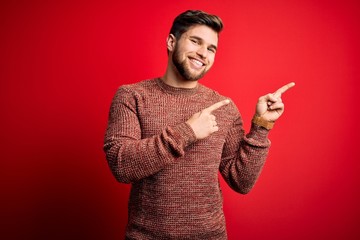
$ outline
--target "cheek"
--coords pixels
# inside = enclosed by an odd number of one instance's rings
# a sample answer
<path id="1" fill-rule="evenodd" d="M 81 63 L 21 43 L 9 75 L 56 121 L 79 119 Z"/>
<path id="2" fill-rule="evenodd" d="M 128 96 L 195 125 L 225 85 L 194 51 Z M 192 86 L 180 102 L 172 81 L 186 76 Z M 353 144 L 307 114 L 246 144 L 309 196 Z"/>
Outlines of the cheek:
<path id="1" fill-rule="evenodd" d="M 178 55 L 182 57 L 183 58 L 185 57 L 187 53 L 193 51 L 188 47 L 183 46 L 179 48 L 178 51 Z"/>
<path id="2" fill-rule="evenodd" d="M 184 51 L 187 52 L 196 52 L 200 49 L 199 48 L 197 45 L 190 43 L 188 45 L 187 43 L 184 47 Z"/>
<path id="3" fill-rule="evenodd" d="M 213 65 L 215 60 L 215 56 L 211 56 L 210 58 L 209 56 L 209 61 L 208 66 L 209 68 L 213 66 L 211 65 Z"/>

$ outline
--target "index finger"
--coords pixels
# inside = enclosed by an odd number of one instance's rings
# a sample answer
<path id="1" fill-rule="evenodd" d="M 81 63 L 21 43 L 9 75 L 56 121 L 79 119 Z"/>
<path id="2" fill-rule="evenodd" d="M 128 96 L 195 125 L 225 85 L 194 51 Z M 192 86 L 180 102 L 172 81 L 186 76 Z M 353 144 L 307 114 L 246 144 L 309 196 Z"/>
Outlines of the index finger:
<path id="1" fill-rule="evenodd" d="M 230 103 L 230 100 L 226 99 L 227 100 L 223 100 L 214 104 L 209 107 L 204 109 L 204 111 L 207 111 L 211 113 L 211 112 L 216 110 L 217 109 Z"/>
<path id="2" fill-rule="evenodd" d="M 295 86 L 295 84 L 296 83 L 292 82 L 290 83 L 289 83 L 280 88 L 276 91 L 274 92 L 274 96 L 277 97 L 279 97 L 284 93 L 291 88 Z"/>

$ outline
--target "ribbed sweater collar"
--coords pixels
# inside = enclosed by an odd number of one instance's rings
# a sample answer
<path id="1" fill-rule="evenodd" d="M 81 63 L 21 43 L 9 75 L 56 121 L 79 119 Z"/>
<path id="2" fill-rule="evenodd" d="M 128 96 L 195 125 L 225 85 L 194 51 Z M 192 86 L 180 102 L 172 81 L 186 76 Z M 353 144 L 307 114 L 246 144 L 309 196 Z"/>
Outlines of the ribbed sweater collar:
<path id="1" fill-rule="evenodd" d="M 198 91 L 199 87 L 199 83 L 195 88 L 179 88 L 168 85 L 162 80 L 159 77 L 158 79 L 157 77 L 156 82 L 161 89 L 168 93 L 172 94 L 187 95 L 192 95 L 194 94 Z"/>

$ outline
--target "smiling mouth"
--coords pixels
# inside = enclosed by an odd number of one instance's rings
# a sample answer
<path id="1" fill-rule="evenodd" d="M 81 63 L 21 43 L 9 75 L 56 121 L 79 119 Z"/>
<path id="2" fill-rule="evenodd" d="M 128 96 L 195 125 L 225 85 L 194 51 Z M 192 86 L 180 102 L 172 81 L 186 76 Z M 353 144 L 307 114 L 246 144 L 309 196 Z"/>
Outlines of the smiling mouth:
<path id="1" fill-rule="evenodd" d="M 196 59 L 192 58 L 190 58 L 190 61 L 198 68 L 200 68 L 204 66 L 205 64 L 202 62 Z"/>

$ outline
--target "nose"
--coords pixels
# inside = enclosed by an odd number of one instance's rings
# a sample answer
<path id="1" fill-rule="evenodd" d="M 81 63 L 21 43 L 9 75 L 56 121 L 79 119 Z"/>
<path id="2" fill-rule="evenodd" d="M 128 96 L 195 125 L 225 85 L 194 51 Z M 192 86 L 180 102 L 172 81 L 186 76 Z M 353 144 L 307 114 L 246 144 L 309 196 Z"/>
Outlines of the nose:
<path id="1" fill-rule="evenodd" d="M 207 48 L 206 46 L 200 46 L 197 50 L 197 54 L 203 58 L 206 58 L 208 53 Z"/>

